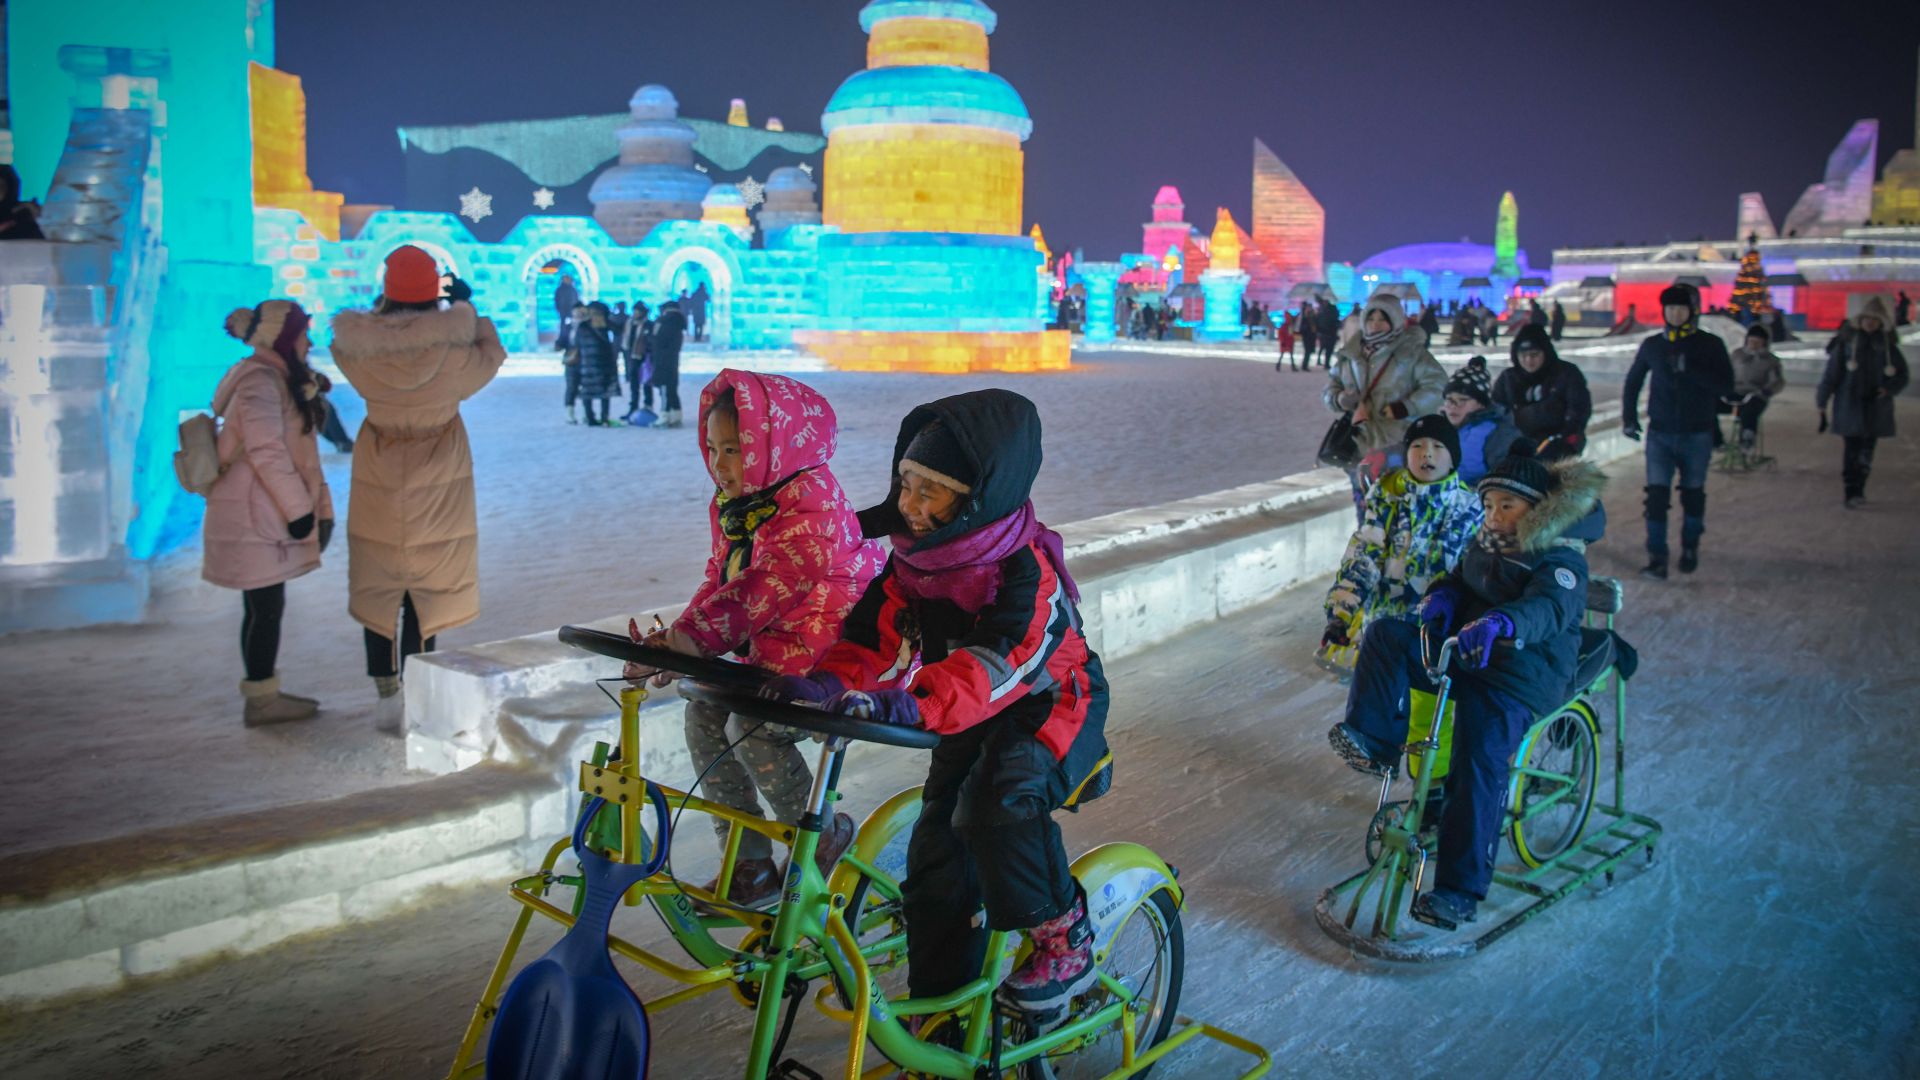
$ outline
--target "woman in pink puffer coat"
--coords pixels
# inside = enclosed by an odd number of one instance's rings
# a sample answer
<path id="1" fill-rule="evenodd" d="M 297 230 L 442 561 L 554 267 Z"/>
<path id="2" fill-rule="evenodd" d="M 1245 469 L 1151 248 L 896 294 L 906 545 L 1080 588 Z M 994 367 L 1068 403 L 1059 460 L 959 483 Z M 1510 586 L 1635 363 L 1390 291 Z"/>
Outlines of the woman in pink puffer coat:
<path id="1" fill-rule="evenodd" d="M 701 392 L 698 434 L 716 494 L 710 508 L 712 551 L 703 581 L 672 628 L 648 636 L 648 643 L 707 658 L 732 654 L 779 674 L 806 674 L 839 636 L 845 619 L 885 560 L 877 544 L 865 540 L 855 512 L 828 466 L 838 438 L 835 413 L 819 392 L 790 378 L 726 369 Z M 702 786 L 706 799 L 761 816 L 756 787 L 780 821 L 794 824 L 805 809 L 812 774 L 795 744 L 805 733 L 766 725 L 746 736 L 748 726 L 719 708 L 689 702 L 686 712 L 686 738 L 698 769 L 715 762 Z M 727 900 L 745 907 L 776 894 L 780 879 L 767 836 L 744 831 Z M 837 813 L 821 839 L 817 860 L 825 872 L 854 838 L 850 817 Z M 658 676 L 654 670 L 629 664 L 628 678 Z M 716 832 L 725 843 L 728 823 L 715 817 Z"/>
<path id="2" fill-rule="evenodd" d="M 252 309 L 237 309 L 227 318 L 227 332 L 253 347 L 253 353 L 230 368 L 217 387 L 212 411 L 223 420 L 217 445 L 223 471 L 208 494 L 203 530 L 203 578 L 213 584 L 243 591 L 241 647 L 247 677 L 241 684 L 247 726 L 306 719 L 318 710 L 315 700 L 280 693 L 276 664 L 287 581 L 316 569 L 333 531 L 333 506 L 321 467 L 315 433 L 323 419 L 318 380 L 307 364 L 309 317 L 291 301 L 269 300 Z"/>

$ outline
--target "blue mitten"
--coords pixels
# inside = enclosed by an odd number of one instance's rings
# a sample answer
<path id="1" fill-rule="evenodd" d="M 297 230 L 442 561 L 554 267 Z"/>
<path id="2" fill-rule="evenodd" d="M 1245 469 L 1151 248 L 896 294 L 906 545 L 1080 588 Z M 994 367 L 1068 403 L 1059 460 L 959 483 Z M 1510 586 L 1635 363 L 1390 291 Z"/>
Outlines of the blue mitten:
<path id="1" fill-rule="evenodd" d="M 828 673 L 818 672 L 808 676 L 780 676 L 770 680 L 761 686 L 758 691 L 760 697 L 775 700 L 797 701 L 818 704 L 826 702 L 844 693 L 846 688 L 838 678 Z"/>
<path id="2" fill-rule="evenodd" d="M 916 698 L 907 690 L 892 689 L 867 692 L 849 691 L 839 694 L 827 702 L 825 708 L 830 711 L 890 725 L 917 727 L 922 724 Z"/>
<path id="3" fill-rule="evenodd" d="M 1510 617 L 1495 610 L 1464 627 L 1457 636 L 1462 663 L 1473 669 L 1485 669 L 1490 661 L 1495 642 L 1501 638 L 1513 638 L 1515 629 Z"/>
<path id="4" fill-rule="evenodd" d="M 1456 597 L 1450 589 L 1437 589 L 1428 593 L 1421 601 L 1416 611 L 1417 618 L 1423 629 L 1428 629 L 1437 637 L 1444 637 L 1452 627 L 1457 604 Z"/>

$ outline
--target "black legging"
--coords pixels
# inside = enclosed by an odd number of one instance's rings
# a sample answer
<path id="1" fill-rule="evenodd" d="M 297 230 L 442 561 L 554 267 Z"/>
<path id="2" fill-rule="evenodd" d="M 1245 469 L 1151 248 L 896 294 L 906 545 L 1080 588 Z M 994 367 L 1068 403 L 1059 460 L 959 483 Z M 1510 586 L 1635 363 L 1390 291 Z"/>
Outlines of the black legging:
<path id="1" fill-rule="evenodd" d="M 401 609 L 401 631 L 399 656 L 395 656 L 394 639 L 363 627 L 368 675 L 375 678 L 399 676 L 407 657 L 423 652 L 435 651 L 435 638 L 429 637 L 422 641 L 418 616 L 411 602 L 410 594 L 404 594 Z"/>
<path id="2" fill-rule="evenodd" d="M 284 582 L 243 591 L 243 618 L 241 627 L 240 642 L 247 680 L 257 682 L 271 678 L 275 672 L 285 600 Z"/>

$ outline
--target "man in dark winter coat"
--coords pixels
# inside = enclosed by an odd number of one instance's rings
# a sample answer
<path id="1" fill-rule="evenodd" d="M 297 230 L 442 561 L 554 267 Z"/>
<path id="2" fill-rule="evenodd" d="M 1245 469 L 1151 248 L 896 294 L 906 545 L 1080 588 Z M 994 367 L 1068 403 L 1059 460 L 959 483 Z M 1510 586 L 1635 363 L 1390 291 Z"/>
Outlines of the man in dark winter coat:
<path id="1" fill-rule="evenodd" d="M 1689 574 L 1697 568 L 1699 540 L 1704 532 L 1705 488 L 1721 400 L 1733 394 L 1734 378 L 1728 351 L 1719 336 L 1698 330 L 1698 294 L 1686 285 L 1672 285 L 1659 295 L 1666 329 L 1642 341 L 1623 388 L 1623 435 L 1638 440 L 1642 435 L 1638 400 L 1643 384 L 1648 384 L 1645 508 L 1649 562 L 1641 573 L 1653 579 L 1667 578 L 1670 490 L 1677 473 L 1683 518 L 1679 570 Z"/>
<path id="2" fill-rule="evenodd" d="M 1410 728 L 1405 704 L 1410 688 L 1434 693 L 1422 653 L 1423 637 L 1436 654 L 1447 637 L 1457 635 L 1457 649 L 1448 668 L 1455 707 L 1450 770 L 1445 778 L 1434 889 L 1415 900 L 1414 917 L 1448 928 L 1472 919 L 1492 880 L 1493 854 L 1506 823 L 1507 782 L 1514 749 L 1534 719 L 1561 705 L 1573 691 L 1589 575 L 1585 549 L 1605 531 L 1598 500 L 1607 479 L 1596 467 L 1576 459 L 1547 465 L 1525 454 L 1508 457 L 1477 485 L 1487 516 L 1456 570 L 1432 584 L 1412 621 L 1381 620 L 1370 623 L 1362 640 L 1343 721 L 1328 731 L 1329 743 L 1353 769 L 1378 776 L 1397 765 Z"/>
<path id="3" fill-rule="evenodd" d="M 1419 320 L 1419 325 L 1426 334 L 1430 343 L 1437 340 L 1439 332 L 1439 322 L 1433 304 L 1425 304 Z"/>
<path id="4" fill-rule="evenodd" d="M 1547 313 L 1535 298 L 1529 301 L 1529 309 L 1527 322 L 1529 326 L 1540 327 L 1544 328 L 1548 326 L 1549 320 Z"/>
<path id="5" fill-rule="evenodd" d="M 687 301 L 685 313 L 690 320 L 694 341 L 706 341 L 706 328 L 710 295 L 706 284 L 703 280 L 696 288 Z"/>
<path id="6" fill-rule="evenodd" d="M 658 388 L 660 394 L 658 427 L 668 428 L 677 427 L 681 424 L 681 407 L 678 386 L 680 356 L 688 324 L 678 300 L 671 300 L 663 305 L 649 341 L 649 351 L 652 364 L 652 385 Z"/>
<path id="7" fill-rule="evenodd" d="M 1298 320 L 1299 333 L 1303 351 L 1305 367 L 1309 369 L 1313 366 L 1318 340 L 1318 312 L 1314 302 L 1309 298 L 1303 302 L 1301 313 Z"/>
<path id="8" fill-rule="evenodd" d="M 1870 296 L 1858 314 L 1848 320 L 1828 346 L 1828 361 L 1815 395 L 1823 432 L 1829 429 L 1827 409 L 1832 408 L 1831 431 L 1843 439 L 1843 464 L 1844 506 L 1857 509 L 1864 501 L 1864 492 L 1878 439 L 1895 435 L 1894 398 L 1908 386 L 1910 370 L 1888 321 L 1890 314 L 1885 296 Z"/>
<path id="9" fill-rule="evenodd" d="M 1561 303 L 1556 300 L 1552 306 L 1549 323 L 1551 339 L 1556 342 L 1562 339 L 1566 321 L 1566 314 Z"/>
<path id="10" fill-rule="evenodd" d="M 611 426 L 610 401 L 615 391 L 618 372 L 614 341 L 609 323 L 610 311 L 604 303 L 595 301 L 587 306 L 588 318 L 575 324 L 573 329 L 572 346 L 577 355 L 579 374 L 579 392 L 589 426 Z M 600 405 L 596 416 L 596 400 Z"/>
<path id="11" fill-rule="evenodd" d="M 636 301 L 622 336 L 621 351 L 625 357 L 625 370 L 629 393 L 629 406 L 626 418 L 630 423 L 641 422 L 640 411 L 643 403 L 649 411 L 647 423 L 656 418 L 651 416 L 652 389 L 646 378 L 646 369 L 649 359 L 649 347 L 653 326 L 650 308 L 642 301 Z"/>
<path id="12" fill-rule="evenodd" d="M 1337 346 L 1341 328 L 1341 317 L 1336 306 L 1323 298 L 1320 302 L 1316 318 L 1323 368 L 1330 368 L 1332 356 Z"/>
<path id="13" fill-rule="evenodd" d="M 1537 455 L 1550 461 L 1580 454 L 1586 446 L 1585 431 L 1591 418 L 1592 406 L 1588 385 L 1579 367 L 1560 358 L 1547 330 L 1530 324 L 1517 332 L 1510 345 L 1510 368 L 1500 374 L 1492 390 L 1492 403 L 1506 407 L 1512 415 L 1515 425 L 1531 441 Z"/>

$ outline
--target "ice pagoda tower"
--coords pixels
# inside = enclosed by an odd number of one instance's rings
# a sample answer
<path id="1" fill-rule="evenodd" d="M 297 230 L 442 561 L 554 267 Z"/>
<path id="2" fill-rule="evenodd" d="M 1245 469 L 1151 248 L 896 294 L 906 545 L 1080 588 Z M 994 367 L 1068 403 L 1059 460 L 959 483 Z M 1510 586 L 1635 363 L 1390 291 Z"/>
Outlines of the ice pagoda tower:
<path id="1" fill-rule="evenodd" d="M 1065 333 L 1043 331 L 1035 300 L 1035 282 L 1044 258 L 1023 229 L 1024 142 L 1033 124 L 1018 91 L 989 70 L 988 38 L 998 22 L 994 11 L 980 0 L 873 0 L 861 10 L 860 24 L 869 37 L 868 66 L 842 83 L 822 114 L 822 131 L 827 135 L 822 220 L 839 231 L 821 235 L 818 251 L 824 302 L 818 330 L 799 333 L 796 339 L 837 367 L 860 370 L 1026 371 L 1067 367 L 1070 347 Z"/>

